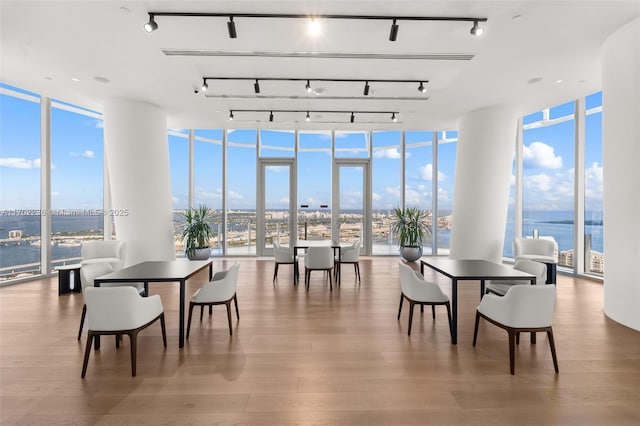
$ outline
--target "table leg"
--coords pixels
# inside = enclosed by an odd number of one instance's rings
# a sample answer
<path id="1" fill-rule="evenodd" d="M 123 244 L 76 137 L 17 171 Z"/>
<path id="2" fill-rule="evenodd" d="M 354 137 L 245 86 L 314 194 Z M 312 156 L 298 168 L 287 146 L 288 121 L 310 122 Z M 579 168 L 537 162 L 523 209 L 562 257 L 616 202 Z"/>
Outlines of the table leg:
<path id="1" fill-rule="evenodd" d="M 452 281 L 452 339 L 452 344 L 457 344 L 457 279 L 453 278 Z"/>
<path id="2" fill-rule="evenodd" d="M 59 296 L 63 294 L 65 294 L 71 291 L 70 284 L 70 270 L 66 270 L 60 269 L 58 272 L 58 277 L 59 293 L 58 291 Z M 74 276 L 74 280 L 75 282 L 75 278 Z"/>
<path id="3" fill-rule="evenodd" d="M 96 351 L 100 349 L 100 335 L 98 334 L 94 336 L 94 350 Z M 96 280 L 94 280 L 94 287 L 100 287 L 100 282 L 99 282 Z"/>
<path id="4" fill-rule="evenodd" d="M 297 247 L 294 246 L 293 250 L 294 270 L 294 285 L 295 287 L 298 283 L 298 279 L 299 269 L 297 255 Z"/>
<path id="5" fill-rule="evenodd" d="M 185 288 L 186 280 L 182 279 L 184 280 L 180 280 L 180 295 L 179 318 L 179 348 L 184 348 L 184 337 L 185 303 Z"/>

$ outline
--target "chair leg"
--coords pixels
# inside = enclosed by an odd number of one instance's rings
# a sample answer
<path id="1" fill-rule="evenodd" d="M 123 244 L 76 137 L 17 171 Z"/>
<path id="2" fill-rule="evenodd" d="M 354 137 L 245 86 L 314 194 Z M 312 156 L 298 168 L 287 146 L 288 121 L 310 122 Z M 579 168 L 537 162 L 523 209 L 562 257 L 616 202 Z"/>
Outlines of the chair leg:
<path id="1" fill-rule="evenodd" d="M 305 286 L 307 291 L 309 290 L 310 272 L 311 271 L 306 268 L 305 269 Z"/>
<path id="2" fill-rule="evenodd" d="M 116 349 L 119 349 L 120 347 L 120 335 L 116 334 L 115 337 Z"/>
<path id="3" fill-rule="evenodd" d="M 474 331 L 473 344 L 474 348 L 476 345 L 478 329 L 479 324 L 480 316 L 479 312 L 476 311 L 475 324 Z M 448 311 L 450 310 L 449 305 L 447 305 Z"/>
<path id="4" fill-rule="evenodd" d="M 78 336 L 77 340 L 79 341 L 81 339 L 81 335 L 84 322 L 86 315 L 86 304 L 85 304 L 82 311 L 80 324 L 78 332 Z"/>
<path id="5" fill-rule="evenodd" d="M 354 265 L 355 270 L 359 284 L 361 282 L 361 278 L 360 273 L 359 263 L 357 261 Z"/>
<path id="6" fill-rule="evenodd" d="M 81 378 L 85 378 L 89 358 L 93 341 L 94 336 L 92 332 L 90 331 L 89 330 L 87 340 L 83 365 L 81 376 Z"/>
<path id="7" fill-rule="evenodd" d="M 238 295 L 234 294 L 234 301 L 236 313 L 237 320 L 239 320 L 239 312 L 238 307 L 237 296 Z"/>
<path id="8" fill-rule="evenodd" d="M 432 317 L 434 321 L 436 317 L 435 314 L 435 305 L 431 305 L 432 307 Z"/>
<path id="9" fill-rule="evenodd" d="M 230 335 L 233 335 L 231 319 L 231 302 L 227 300 L 226 305 L 227 313 Z"/>
<path id="10" fill-rule="evenodd" d="M 409 317 L 408 328 L 408 335 L 410 335 L 411 331 L 413 317 L 414 303 L 415 302 L 409 301 L 410 305 Z"/>
<path id="11" fill-rule="evenodd" d="M 510 372 L 513 376 L 514 375 L 515 365 L 515 335 L 516 333 L 512 330 L 508 330 L 509 340 L 509 350 L 510 368 Z"/>
<path id="12" fill-rule="evenodd" d="M 166 331 L 165 322 L 164 311 L 160 316 L 161 328 L 162 332 L 163 344 L 166 349 L 167 346 Z"/>
<path id="13" fill-rule="evenodd" d="M 213 305 L 209 305 L 209 316 L 212 316 L 213 310 Z"/>
<path id="14" fill-rule="evenodd" d="M 402 293 L 401 293 L 400 297 L 400 301 L 399 306 L 398 315 L 397 319 L 400 320 L 401 312 L 403 304 L 403 301 L 404 297 Z"/>
<path id="15" fill-rule="evenodd" d="M 420 304 L 420 311 L 422 315 L 424 312 L 424 305 L 422 304 Z"/>
<path id="16" fill-rule="evenodd" d="M 189 312 L 188 319 L 186 336 L 187 340 L 189 338 L 191 323 L 192 318 L 192 314 L 194 306 L 195 306 L 193 302 L 190 302 L 189 308 Z"/>
<path id="17" fill-rule="evenodd" d="M 518 333 L 520 332 L 516 333 L 516 345 L 519 345 L 520 337 L 520 333 Z"/>
<path id="18" fill-rule="evenodd" d="M 136 357 L 137 353 L 137 335 L 139 331 L 140 330 L 134 330 L 131 332 L 127 334 L 129 334 L 131 350 L 131 367 L 132 377 L 136 377 L 136 367 L 137 361 Z"/>
<path id="19" fill-rule="evenodd" d="M 327 270 L 329 278 L 330 284 L 330 291 L 332 291 L 332 274 L 331 272 L 333 271 Z"/>
<path id="20" fill-rule="evenodd" d="M 279 263 L 275 263 L 274 273 L 273 278 L 273 282 L 275 282 L 277 276 Z"/>
<path id="21" fill-rule="evenodd" d="M 554 365 L 555 372 L 558 373 L 559 371 L 557 358 L 556 353 L 553 332 L 551 328 L 547 330 L 547 334 L 551 351 Z"/>

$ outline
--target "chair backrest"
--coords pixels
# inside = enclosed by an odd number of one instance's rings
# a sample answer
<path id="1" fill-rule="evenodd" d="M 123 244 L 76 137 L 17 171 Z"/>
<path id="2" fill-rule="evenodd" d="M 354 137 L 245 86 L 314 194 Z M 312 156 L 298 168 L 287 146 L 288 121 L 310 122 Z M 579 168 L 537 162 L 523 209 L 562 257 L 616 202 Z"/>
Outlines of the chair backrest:
<path id="1" fill-rule="evenodd" d="M 103 259 L 106 262 L 110 262 L 116 271 L 117 270 L 123 268 L 126 254 L 126 245 L 125 241 L 119 240 L 102 240 L 98 241 L 88 241 L 83 243 L 81 249 L 82 263 L 94 263 Z"/>
<path id="2" fill-rule="evenodd" d="M 524 259 L 520 259 L 515 262 L 513 268 L 520 271 L 531 274 L 536 276 L 536 285 L 544 285 L 546 282 L 547 267 L 544 263 L 536 261 Z M 527 281 L 526 284 L 530 284 Z"/>
<path id="3" fill-rule="evenodd" d="M 556 291 L 556 285 L 544 285 L 538 286 L 523 285 L 512 287 L 503 297 L 495 296 L 490 294 L 485 295 L 478 309 L 482 313 L 487 315 L 498 322 L 507 326 L 519 328 L 525 328 L 548 327 L 552 325 L 553 315 L 555 307 Z M 484 304 L 487 309 L 482 309 Z"/>
<path id="4" fill-rule="evenodd" d="M 275 261 L 279 263 L 288 263 L 293 262 L 293 250 L 287 247 L 282 247 L 277 239 L 274 239 L 273 241 Z"/>
<path id="5" fill-rule="evenodd" d="M 147 323 L 162 312 L 162 306 L 158 295 L 143 299 L 134 287 L 125 286 L 121 287 L 107 287 L 103 288 L 89 287 L 85 289 L 85 300 L 87 307 L 87 316 L 90 330 L 98 331 L 128 330 L 137 328 Z M 158 299 L 156 304 L 153 299 Z"/>
<path id="6" fill-rule="evenodd" d="M 553 241 L 545 239 L 525 238 L 515 238 L 513 243 L 514 253 L 514 257 L 517 258 L 521 256 L 537 256 L 553 258 L 555 253 L 555 245 Z"/>
<path id="7" fill-rule="evenodd" d="M 445 301 L 448 299 L 437 284 L 425 280 L 421 278 L 421 275 L 408 266 L 402 263 L 399 264 L 400 272 L 400 282 L 402 291 L 405 296 L 414 301 L 431 302 L 436 302 Z"/>
<path id="8" fill-rule="evenodd" d="M 358 262 L 359 259 L 361 243 L 359 239 L 351 245 L 346 247 L 341 248 L 341 262 Z"/>
<path id="9" fill-rule="evenodd" d="M 203 285 L 196 298 L 196 302 L 204 302 L 223 301 L 231 299 L 236 292 L 239 269 L 239 263 L 235 262 L 226 272 L 223 278 L 218 280 L 213 280 Z"/>
<path id="10" fill-rule="evenodd" d="M 81 284 L 84 295 L 84 290 L 88 287 L 93 287 L 95 278 L 108 274 L 114 271 L 114 269 L 110 263 L 106 262 L 101 262 L 97 263 L 93 263 L 82 265 L 80 269 Z"/>
<path id="11" fill-rule="evenodd" d="M 333 248 L 329 247 L 309 247 L 306 254 L 305 261 L 305 268 L 310 269 L 329 269 L 333 267 L 334 258 L 333 257 Z"/>

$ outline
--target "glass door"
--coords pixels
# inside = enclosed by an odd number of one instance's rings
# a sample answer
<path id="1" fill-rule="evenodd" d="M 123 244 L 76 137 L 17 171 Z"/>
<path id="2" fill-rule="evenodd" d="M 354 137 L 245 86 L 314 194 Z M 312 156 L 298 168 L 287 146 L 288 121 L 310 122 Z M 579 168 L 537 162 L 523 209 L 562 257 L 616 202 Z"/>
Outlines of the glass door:
<path id="1" fill-rule="evenodd" d="M 334 163 L 333 190 L 333 198 L 332 231 L 333 239 L 343 243 L 350 243 L 360 239 L 362 246 L 362 254 L 370 254 L 371 246 L 371 206 L 369 192 L 371 179 L 370 172 L 370 159 L 352 159 L 346 160 L 336 159 Z"/>
<path id="2" fill-rule="evenodd" d="M 270 158 L 259 160 L 259 167 L 260 171 L 259 180 L 257 223 L 257 256 L 268 256 L 273 254 L 273 241 L 277 240 L 284 245 L 290 245 L 295 231 L 294 223 L 296 202 L 295 197 L 295 162 L 293 158 Z"/>

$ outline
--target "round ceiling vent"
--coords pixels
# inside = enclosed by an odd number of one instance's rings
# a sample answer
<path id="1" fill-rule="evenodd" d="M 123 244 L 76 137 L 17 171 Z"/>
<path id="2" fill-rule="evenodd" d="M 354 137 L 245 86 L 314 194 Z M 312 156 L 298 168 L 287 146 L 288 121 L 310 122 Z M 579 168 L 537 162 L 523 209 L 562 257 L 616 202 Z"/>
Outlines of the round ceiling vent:
<path id="1" fill-rule="evenodd" d="M 314 88 L 313 90 L 313 94 L 317 96 L 323 96 L 326 92 L 327 91 L 323 88 Z"/>

